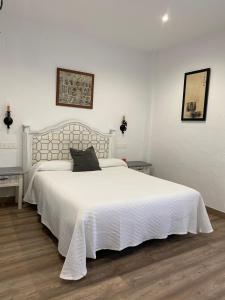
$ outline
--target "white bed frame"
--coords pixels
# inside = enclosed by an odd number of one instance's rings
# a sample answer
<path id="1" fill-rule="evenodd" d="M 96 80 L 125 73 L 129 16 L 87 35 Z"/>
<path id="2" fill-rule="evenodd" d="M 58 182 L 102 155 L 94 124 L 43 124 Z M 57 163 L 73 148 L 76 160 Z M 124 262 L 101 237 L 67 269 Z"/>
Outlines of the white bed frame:
<path id="1" fill-rule="evenodd" d="M 109 133 L 103 133 L 100 131 L 92 128 L 88 125 L 76 120 L 68 120 L 38 131 L 32 131 L 28 125 L 23 125 L 23 168 L 26 173 L 34 164 L 40 161 L 53 160 L 67 160 L 71 159 L 70 154 L 70 148 L 74 148 L 84 150 L 90 146 L 94 147 L 98 158 L 109 158 L 113 156 L 114 152 L 114 140 L 115 130 L 110 130 Z"/>

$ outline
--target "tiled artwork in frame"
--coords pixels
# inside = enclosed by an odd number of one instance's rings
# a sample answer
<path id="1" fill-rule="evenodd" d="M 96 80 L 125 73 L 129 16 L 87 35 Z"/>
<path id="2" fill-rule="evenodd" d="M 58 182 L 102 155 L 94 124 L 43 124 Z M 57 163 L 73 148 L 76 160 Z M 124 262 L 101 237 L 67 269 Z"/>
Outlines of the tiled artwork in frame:
<path id="1" fill-rule="evenodd" d="M 78 71 L 69 70 L 67 69 L 57 68 L 57 76 L 56 99 L 56 105 L 65 106 L 77 107 L 81 108 L 92 109 L 93 107 L 93 102 L 94 80 L 94 74 L 86 73 Z"/>

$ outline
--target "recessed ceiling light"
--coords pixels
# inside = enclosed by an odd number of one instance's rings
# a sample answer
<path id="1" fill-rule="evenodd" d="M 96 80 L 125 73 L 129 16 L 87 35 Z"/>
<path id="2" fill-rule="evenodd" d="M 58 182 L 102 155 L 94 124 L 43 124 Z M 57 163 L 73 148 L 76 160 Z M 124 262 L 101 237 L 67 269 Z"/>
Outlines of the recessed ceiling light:
<path id="1" fill-rule="evenodd" d="M 169 18 L 168 14 L 164 14 L 162 17 L 162 22 L 164 23 L 168 22 Z"/>

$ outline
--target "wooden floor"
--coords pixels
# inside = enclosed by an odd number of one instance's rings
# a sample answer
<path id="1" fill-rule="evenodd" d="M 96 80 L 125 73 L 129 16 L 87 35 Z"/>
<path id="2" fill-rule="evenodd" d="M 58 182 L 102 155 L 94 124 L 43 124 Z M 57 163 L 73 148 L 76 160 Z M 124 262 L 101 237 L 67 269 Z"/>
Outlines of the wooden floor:
<path id="1" fill-rule="evenodd" d="M 105 251 L 98 253 L 97 260 L 88 260 L 87 264 L 88 272 L 87 276 L 79 281 L 64 281 L 59 279 L 59 274 L 63 264 L 63 258 L 57 253 L 57 242 L 46 229 L 42 226 L 34 208 L 29 206 L 20 211 L 14 206 L 0 208 L 0 299 L 30 299 L 89 299 L 148 299 L 153 300 L 158 299 L 177 300 L 225 299 L 225 219 L 215 216 L 211 217 L 215 231 L 211 234 L 205 235 L 172 236 L 166 240 L 156 240 L 147 242 L 137 247 L 127 249 L 121 252 Z"/>

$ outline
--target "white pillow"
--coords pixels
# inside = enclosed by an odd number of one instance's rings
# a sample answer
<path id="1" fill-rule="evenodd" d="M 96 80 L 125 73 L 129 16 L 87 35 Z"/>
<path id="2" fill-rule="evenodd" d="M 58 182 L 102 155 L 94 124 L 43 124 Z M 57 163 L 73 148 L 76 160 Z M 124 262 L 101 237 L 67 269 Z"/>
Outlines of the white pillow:
<path id="1" fill-rule="evenodd" d="M 107 159 L 99 159 L 99 166 L 102 168 L 113 167 L 117 167 L 122 166 L 127 167 L 127 166 L 126 162 L 120 159 L 114 158 L 111 158 Z"/>
<path id="2" fill-rule="evenodd" d="M 44 161 L 38 162 L 35 166 L 38 170 L 39 171 L 71 171 L 73 168 L 73 161 L 71 160 L 53 160 L 49 161 Z M 101 168 L 116 167 L 122 166 L 127 167 L 127 165 L 123 160 L 115 158 L 112 158 L 108 159 L 99 159 L 99 165 Z"/>
<path id="3" fill-rule="evenodd" d="M 71 171 L 72 169 L 73 163 L 72 161 L 64 160 L 52 160 L 50 161 L 42 161 L 37 164 L 38 171 Z"/>

